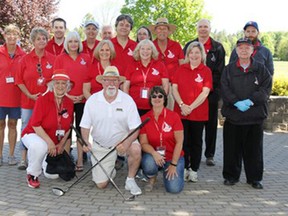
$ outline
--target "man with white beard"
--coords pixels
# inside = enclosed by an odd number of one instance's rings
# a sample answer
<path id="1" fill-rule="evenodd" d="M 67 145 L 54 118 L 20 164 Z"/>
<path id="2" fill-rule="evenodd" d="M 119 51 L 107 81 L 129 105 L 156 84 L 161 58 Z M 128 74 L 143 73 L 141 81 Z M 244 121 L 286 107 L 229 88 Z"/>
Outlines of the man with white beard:
<path id="1" fill-rule="evenodd" d="M 125 81 L 125 77 L 119 75 L 118 69 L 114 66 L 108 66 L 102 75 L 97 75 L 96 80 L 103 85 L 103 90 L 92 95 L 86 102 L 84 109 L 84 111 L 80 125 L 83 138 L 88 145 L 88 147 L 84 146 L 83 149 L 85 152 L 92 151 L 99 160 L 109 152 L 111 148 L 120 142 L 127 134 L 138 126 L 141 122 L 136 105 L 132 98 L 127 94 L 119 90 L 119 85 Z M 118 154 L 127 156 L 128 162 L 128 175 L 125 184 L 125 189 L 130 191 L 131 195 L 140 195 L 142 192 L 136 183 L 134 178 L 139 167 L 141 159 L 141 147 L 137 139 L 138 135 L 138 131 L 123 142 L 118 145 L 115 151 L 108 155 L 101 163 L 101 164 L 109 175 L 113 178 L 116 176 L 115 163 Z M 100 189 L 104 188 L 109 184 L 109 179 L 102 170 L 100 166 L 96 166 L 92 171 L 92 179 Z M 92 129 L 91 134 L 94 143 L 89 142 L 90 127 Z M 92 165 L 97 164 L 93 157 L 91 157 Z"/>

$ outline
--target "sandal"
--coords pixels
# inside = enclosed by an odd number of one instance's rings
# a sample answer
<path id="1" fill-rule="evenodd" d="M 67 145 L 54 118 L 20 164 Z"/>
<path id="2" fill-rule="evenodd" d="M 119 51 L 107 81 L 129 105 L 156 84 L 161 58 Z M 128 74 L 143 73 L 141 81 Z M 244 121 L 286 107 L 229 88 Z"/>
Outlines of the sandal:
<path id="1" fill-rule="evenodd" d="M 75 167 L 75 171 L 77 172 L 81 172 L 85 169 L 83 169 L 83 165 L 76 165 Z"/>

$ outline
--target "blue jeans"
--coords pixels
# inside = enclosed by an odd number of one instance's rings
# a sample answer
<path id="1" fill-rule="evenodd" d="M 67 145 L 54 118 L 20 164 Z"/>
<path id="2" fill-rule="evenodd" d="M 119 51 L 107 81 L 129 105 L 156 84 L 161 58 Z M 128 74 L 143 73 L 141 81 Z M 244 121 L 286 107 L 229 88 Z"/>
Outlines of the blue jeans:
<path id="1" fill-rule="evenodd" d="M 175 176 L 173 180 L 168 180 L 166 177 L 167 172 L 165 171 L 168 167 L 170 163 L 170 161 L 166 161 L 164 167 L 159 167 L 156 163 L 152 155 L 147 153 L 143 153 L 142 157 L 141 164 L 144 174 L 145 174 L 149 177 L 156 176 L 159 170 L 163 170 L 163 176 L 164 186 L 167 192 L 172 193 L 178 193 L 182 191 L 184 186 L 184 157 L 180 157 L 177 163 L 177 167 L 176 168 L 178 176 L 179 177 Z"/>
<path id="2" fill-rule="evenodd" d="M 27 126 L 32 114 L 33 110 L 34 109 L 25 109 L 21 108 L 21 119 L 22 123 L 21 128 L 21 134 L 22 132 L 26 126 Z M 27 149 L 22 142 L 20 138 L 20 150 L 25 150 Z"/>

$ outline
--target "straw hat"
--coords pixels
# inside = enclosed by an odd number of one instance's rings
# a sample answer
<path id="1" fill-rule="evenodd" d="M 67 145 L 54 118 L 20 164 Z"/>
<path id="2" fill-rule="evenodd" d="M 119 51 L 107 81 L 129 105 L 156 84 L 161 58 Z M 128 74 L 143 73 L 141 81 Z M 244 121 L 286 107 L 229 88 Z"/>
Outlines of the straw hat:
<path id="1" fill-rule="evenodd" d="M 100 84 L 104 78 L 109 77 L 114 77 L 119 78 L 120 82 L 123 82 L 127 79 L 123 76 L 120 76 L 117 67 L 113 66 L 110 66 L 106 67 L 106 68 L 103 74 L 104 75 L 98 75 L 96 78 L 96 79 Z"/>
<path id="2" fill-rule="evenodd" d="M 166 18 L 158 18 L 156 21 L 155 25 L 152 25 L 148 26 L 148 27 L 152 33 L 156 33 L 155 32 L 156 27 L 161 26 L 167 26 L 172 34 L 173 33 L 174 33 L 176 29 L 176 25 L 172 24 L 169 24 L 168 19 Z"/>

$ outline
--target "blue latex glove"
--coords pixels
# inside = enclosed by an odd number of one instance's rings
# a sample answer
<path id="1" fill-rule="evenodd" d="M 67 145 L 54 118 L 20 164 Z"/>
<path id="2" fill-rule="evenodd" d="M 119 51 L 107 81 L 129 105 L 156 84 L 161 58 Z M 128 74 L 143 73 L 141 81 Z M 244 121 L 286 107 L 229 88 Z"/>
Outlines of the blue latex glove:
<path id="1" fill-rule="evenodd" d="M 247 100 L 243 100 L 243 101 L 245 104 L 246 105 L 250 107 L 254 105 L 254 103 L 249 99 L 245 99 Z"/>
<path id="2" fill-rule="evenodd" d="M 239 101 L 235 103 L 234 106 L 236 106 L 238 110 L 242 111 L 243 112 L 247 111 L 250 107 L 247 105 L 242 101 Z"/>

